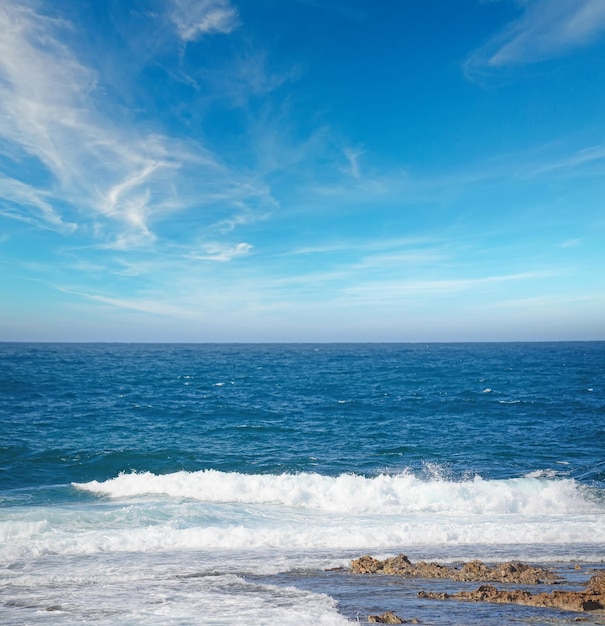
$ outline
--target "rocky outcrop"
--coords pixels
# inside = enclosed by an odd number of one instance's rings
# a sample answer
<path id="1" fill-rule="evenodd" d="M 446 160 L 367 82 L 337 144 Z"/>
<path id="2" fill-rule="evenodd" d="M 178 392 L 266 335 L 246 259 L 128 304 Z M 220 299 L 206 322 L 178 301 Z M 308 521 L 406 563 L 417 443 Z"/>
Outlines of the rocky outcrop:
<path id="1" fill-rule="evenodd" d="M 399 555 L 382 561 L 366 555 L 351 561 L 351 571 L 356 574 L 378 574 L 393 575 L 411 578 L 434 578 L 468 582 L 496 582 L 526 584 L 552 583 L 559 578 L 551 571 L 517 562 L 508 562 L 489 567 L 480 561 L 472 561 L 464 564 L 460 567 L 453 567 L 421 561 L 414 564 L 404 555 Z"/>
<path id="2" fill-rule="evenodd" d="M 479 602 L 508 603 L 540 607 L 547 607 L 573 611 L 589 611 L 605 609 L 605 574 L 600 574 L 592 577 L 585 591 L 579 592 L 556 590 L 549 593 L 545 592 L 533 594 L 526 590 L 499 590 L 491 585 L 483 585 L 474 591 L 462 591 L 454 594 L 440 593 L 419 592 L 418 597 L 423 598 L 444 600 L 449 599 Z"/>
<path id="3" fill-rule="evenodd" d="M 369 623 L 394 624 L 402 624 L 406 622 L 401 618 L 391 611 L 387 611 L 381 615 L 371 615 L 367 618 Z"/>
<path id="4" fill-rule="evenodd" d="M 462 582 L 479 582 L 490 583 L 497 582 L 509 584 L 532 585 L 551 583 L 561 579 L 552 571 L 518 562 L 507 562 L 490 567 L 479 561 L 473 561 L 454 567 L 421 561 L 414 564 L 404 554 L 382 560 L 366 555 L 351 561 L 351 572 L 355 574 L 378 574 L 400 576 L 410 578 L 446 579 Z M 455 594 L 420 591 L 419 598 L 446 600 L 450 599 L 466 601 L 516 604 L 539 607 L 546 607 L 572 611 L 584 611 L 605 610 L 605 572 L 599 572 L 591 578 L 584 591 L 574 591 L 556 590 L 549 592 L 532 593 L 526 589 L 499 589 L 490 584 L 485 584 L 473 591 L 461 591 Z M 402 619 L 388 612 L 380 616 L 371 616 L 367 619 L 375 623 L 406 623 L 402 621 L 389 622 L 380 620 L 391 615 L 395 618 Z"/>
<path id="5" fill-rule="evenodd" d="M 372 615 L 368 616 L 368 623 L 398 624 L 420 624 L 419 620 L 415 618 L 410 620 L 405 620 L 401 618 L 392 611 L 388 611 L 380 615 Z"/>

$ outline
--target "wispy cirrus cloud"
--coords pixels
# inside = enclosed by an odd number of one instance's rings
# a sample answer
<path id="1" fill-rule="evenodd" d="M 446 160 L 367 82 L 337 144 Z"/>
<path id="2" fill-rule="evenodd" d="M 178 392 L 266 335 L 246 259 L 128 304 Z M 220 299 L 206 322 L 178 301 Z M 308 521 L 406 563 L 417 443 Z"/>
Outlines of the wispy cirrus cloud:
<path id="1" fill-rule="evenodd" d="M 344 154 L 349 164 L 348 172 L 353 178 L 358 179 L 361 177 L 360 161 L 363 151 L 349 148 L 344 149 Z"/>
<path id="2" fill-rule="evenodd" d="M 589 45 L 602 36 L 605 31 L 605 3 L 601 0 L 518 0 L 523 11 L 522 15 L 470 56 L 465 65 L 465 69 L 470 76 L 495 69 L 538 62 L 561 56 L 581 47 Z"/>
<path id="3" fill-rule="evenodd" d="M 76 229 L 77 225 L 73 223 L 65 222 L 40 191 L 18 180 L 0 174 L 0 214 L 10 218 L 30 223 L 42 228 L 68 233 Z M 23 211 L 24 206 L 27 210 Z"/>
<path id="4" fill-rule="evenodd" d="M 50 224 L 62 222 L 56 207 L 66 201 L 77 202 L 81 207 L 132 224 L 145 231 L 142 215 L 143 197 L 136 190 L 151 171 L 158 157 L 151 151 L 139 151 L 107 122 L 94 116 L 95 73 L 80 63 L 60 38 L 70 23 L 39 14 L 25 4 L 6 2 L 0 8 L 0 135 L 11 148 L 11 157 L 36 159 L 50 177 L 50 182 L 42 183 L 39 177 L 23 175 L 22 179 L 3 179 L 3 188 L 30 200 L 24 207 L 38 209 L 37 215 Z M 87 189 L 91 172 L 96 182 L 92 189 Z"/>
<path id="5" fill-rule="evenodd" d="M 468 278 L 453 278 L 402 280 L 389 280 L 356 285 L 343 290 L 343 297 L 352 299 L 369 300 L 375 302 L 398 301 L 407 297 L 414 298 L 421 296 L 447 296 L 456 292 L 475 291 L 506 283 L 539 280 L 556 275 L 551 269 L 541 271 L 525 272 L 484 276 Z"/>
<path id="6" fill-rule="evenodd" d="M 256 179 L 232 171 L 197 141 L 173 138 L 130 123 L 128 114 L 124 120 L 101 113 L 104 94 L 103 76 L 79 60 L 76 50 L 66 43 L 76 27 L 68 21 L 39 12 L 26 2 L 7 0 L 0 5 L 0 158 L 12 165 L 0 179 L 1 213 L 8 217 L 66 233 L 79 227 L 105 247 L 121 250 L 148 244 L 157 240 L 153 225 L 179 211 L 222 203 L 236 226 L 238 207 L 247 207 L 247 200 L 262 204 L 269 195 L 267 188 Z M 187 17 L 198 34 L 213 31 L 227 32 L 227 16 L 234 14 L 226 2 L 188 2 L 174 0 L 173 4 L 183 28 Z M 201 227 L 217 221 L 217 215 L 199 220 Z M 18 165 L 27 161 L 28 167 Z"/>
<path id="7" fill-rule="evenodd" d="M 237 11 L 228 0 L 169 0 L 169 9 L 170 17 L 181 39 L 185 42 L 193 41 L 205 35 L 216 33 L 229 33 L 235 29 L 239 23 Z"/>
<path id="8" fill-rule="evenodd" d="M 155 297 L 145 297 L 145 296 L 125 298 L 120 297 L 106 296 L 98 294 L 82 292 L 67 288 L 59 288 L 60 291 L 115 308 L 129 310 L 147 314 L 154 315 L 176 319 L 195 319 L 195 312 L 189 308 L 160 301 Z"/>
<path id="9" fill-rule="evenodd" d="M 249 254 L 253 247 L 251 244 L 244 242 L 233 244 L 229 244 L 214 242 L 202 245 L 199 251 L 187 254 L 186 258 L 197 260 L 213 261 L 224 262 L 229 261 L 237 257 L 246 256 Z"/>
<path id="10" fill-rule="evenodd" d="M 605 144 L 601 144 L 582 148 L 569 152 L 563 156 L 547 159 L 540 163 L 536 163 L 531 167 L 526 169 L 524 176 L 531 177 L 535 177 L 544 175 L 559 171 L 573 172 L 577 171 L 581 171 L 588 166 L 592 166 L 605 165 Z"/>
<path id="11" fill-rule="evenodd" d="M 426 247 L 438 246 L 442 249 L 445 244 L 443 240 L 433 237 L 401 237 L 397 238 L 386 238 L 363 240 L 341 240 L 317 245 L 307 246 L 292 249 L 287 252 L 288 255 L 327 254 L 337 252 L 352 251 L 356 251 L 376 253 L 382 253 L 387 250 L 389 255 L 393 250 L 410 249 L 414 249 Z"/>
<path id="12" fill-rule="evenodd" d="M 309 206 L 322 206 L 321 201 L 328 198 L 334 206 L 344 206 L 349 210 L 354 207 L 375 204 L 378 198 L 382 207 L 424 205 L 441 206 L 449 204 L 465 193 L 486 186 L 510 185 L 511 179 L 521 184 L 541 183 L 562 178 L 592 179 L 599 184 L 605 174 L 605 144 L 581 145 L 577 139 L 563 134 L 547 143 L 509 152 L 497 154 L 471 162 L 461 162 L 445 170 L 386 168 L 379 170 L 368 160 L 367 168 L 357 170 L 358 177 L 353 176 L 349 168 L 342 168 L 339 161 L 333 170 L 339 174 L 324 182 L 322 179 L 304 190 L 314 201 L 308 201 Z"/>

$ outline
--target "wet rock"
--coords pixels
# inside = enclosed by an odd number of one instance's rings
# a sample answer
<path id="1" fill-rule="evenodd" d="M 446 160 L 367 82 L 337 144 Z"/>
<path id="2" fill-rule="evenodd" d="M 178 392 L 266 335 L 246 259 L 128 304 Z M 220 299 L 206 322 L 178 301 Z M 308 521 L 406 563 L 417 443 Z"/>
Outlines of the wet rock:
<path id="1" fill-rule="evenodd" d="M 474 561 L 463 565 L 462 570 L 463 576 L 462 580 L 471 581 L 476 581 L 481 580 L 485 581 L 511 583 L 517 583 L 531 585 L 546 582 L 553 582 L 559 578 L 548 570 L 531 566 L 520 562 L 509 562 L 503 563 L 492 568 L 488 568 L 479 561 Z"/>
<path id="2" fill-rule="evenodd" d="M 499 590 L 491 585 L 483 585 L 473 591 L 462 591 L 454 594 L 442 593 L 419 592 L 419 598 L 445 600 L 450 599 L 479 602 L 506 603 L 525 605 L 529 606 L 555 608 L 572 611 L 589 611 L 605 609 L 605 575 L 599 574 L 591 578 L 585 591 L 580 592 L 556 590 L 549 593 L 545 592 L 534 594 L 526 590 L 519 589 L 513 590 Z"/>
<path id="3" fill-rule="evenodd" d="M 380 615 L 371 615 L 367 618 L 369 623 L 397 624 L 402 624 L 406 622 L 398 616 L 392 611 L 388 611 Z"/>
<path id="4" fill-rule="evenodd" d="M 602 572 L 591 577 L 587 587 L 587 591 L 595 594 L 596 595 L 605 595 L 605 572 Z"/>
<path id="5" fill-rule="evenodd" d="M 358 574 L 368 574 L 383 573 L 384 562 L 374 558 L 369 555 L 365 555 L 357 559 L 356 559 L 351 562 L 351 572 Z"/>
<path id="6" fill-rule="evenodd" d="M 464 564 L 459 568 L 421 561 L 414 565 L 404 554 L 381 561 L 368 555 L 365 555 L 351 562 L 351 572 L 358 574 L 379 574 L 394 575 L 411 578 L 431 578 L 448 579 L 467 582 L 497 582 L 527 584 L 538 584 L 546 582 L 553 582 L 559 578 L 548 570 L 516 562 L 508 562 L 489 567 L 480 561 L 472 561 Z"/>

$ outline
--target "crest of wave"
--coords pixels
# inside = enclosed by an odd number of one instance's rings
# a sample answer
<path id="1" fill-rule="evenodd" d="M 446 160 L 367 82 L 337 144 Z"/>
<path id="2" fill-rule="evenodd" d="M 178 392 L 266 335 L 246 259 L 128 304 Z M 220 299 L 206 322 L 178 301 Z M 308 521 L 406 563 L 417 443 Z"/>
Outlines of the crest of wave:
<path id="1" fill-rule="evenodd" d="M 382 474 L 374 477 L 346 474 L 333 477 L 310 473 L 271 475 L 271 474 L 254 475 L 206 470 L 195 472 L 179 472 L 163 475 L 148 473 L 125 473 L 103 482 L 95 481 L 73 485 L 77 488 L 113 498 L 136 498 L 150 496 L 163 496 L 217 503 L 270 504 L 329 512 L 367 514 L 441 513 L 450 515 L 513 514 L 537 515 L 591 513 L 602 509 L 590 500 L 582 487 L 572 479 L 552 479 L 541 477 L 529 477 L 501 480 L 484 480 L 478 477 L 462 481 L 450 481 L 437 476 L 427 480 L 419 478 L 410 472 L 393 475 Z"/>

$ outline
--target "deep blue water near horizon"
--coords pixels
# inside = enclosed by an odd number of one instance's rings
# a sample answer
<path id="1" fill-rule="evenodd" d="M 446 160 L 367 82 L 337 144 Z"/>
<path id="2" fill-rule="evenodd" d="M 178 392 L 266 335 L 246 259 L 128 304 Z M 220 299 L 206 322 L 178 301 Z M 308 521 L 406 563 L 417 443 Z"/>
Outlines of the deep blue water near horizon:
<path id="1" fill-rule="evenodd" d="M 605 342 L 450 344 L 54 344 L 0 343 L 0 564 L 0 620 L 4 623 L 339 623 L 378 606 L 376 590 L 341 573 L 324 572 L 363 553 L 392 554 L 403 551 L 421 558 L 525 558 L 547 563 L 602 563 L 605 531 Z M 518 607 L 493 610 L 435 602 L 421 608 L 412 590 L 402 594 L 400 610 L 415 611 L 434 623 L 504 623 L 534 614 Z M 382 590 L 385 601 L 396 604 L 390 587 Z M 121 580 L 120 593 L 110 591 Z"/>

